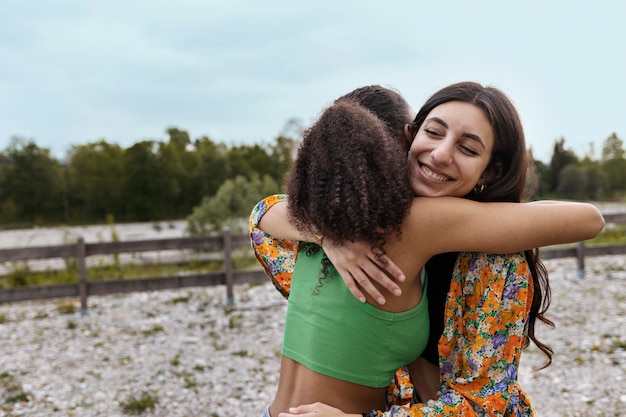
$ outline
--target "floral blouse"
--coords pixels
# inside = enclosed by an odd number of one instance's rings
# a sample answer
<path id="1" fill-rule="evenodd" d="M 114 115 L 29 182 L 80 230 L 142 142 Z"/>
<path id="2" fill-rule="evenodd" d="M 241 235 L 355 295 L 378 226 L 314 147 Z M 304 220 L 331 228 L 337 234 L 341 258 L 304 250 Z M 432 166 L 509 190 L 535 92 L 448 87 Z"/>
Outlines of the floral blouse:
<path id="1" fill-rule="evenodd" d="M 533 294 L 530 271 L 523 253 L 507 254 L 491 254 L 468 252 L 458 255 L 445 308 L 445 328 L 438 345 L 441 385 L 438 398 L 424 403 L 410 403 L 413 391 L 406 368 L 399 369 L 388 389 L 388 411 L 374 410 L 364 414 L 372 417 L 459 416 L 537 416 L 529 398 L 517 383 L 520 354 L 527 344 L 528 316 Z M 264 213 L 276 202 L 287 200 L 283 194 L 268 197 L 257 204 L 250 216 L 250 235 L 255 255 L 282 296 L 288 297 L 291 277 L 297 254 L 297 242 L 276 239 L 258 229 L 258 224 Z"/>

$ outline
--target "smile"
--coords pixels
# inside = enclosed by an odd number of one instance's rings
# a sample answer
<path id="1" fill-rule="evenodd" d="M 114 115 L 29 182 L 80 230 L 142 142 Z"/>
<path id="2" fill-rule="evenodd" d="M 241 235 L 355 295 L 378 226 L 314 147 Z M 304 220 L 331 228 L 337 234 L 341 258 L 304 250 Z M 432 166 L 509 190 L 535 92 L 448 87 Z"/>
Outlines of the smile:
<path id="1" fill-rule="evenodd" d="M 451 178 L 447 176 L 440 174 L 436 173 L 433 171 L 428 167 L 426 165 L 420 164 L 419 166 L 422 173 L 426 176 L 434 180 L 439 181 L 446 181 L 451 180 Z"/>

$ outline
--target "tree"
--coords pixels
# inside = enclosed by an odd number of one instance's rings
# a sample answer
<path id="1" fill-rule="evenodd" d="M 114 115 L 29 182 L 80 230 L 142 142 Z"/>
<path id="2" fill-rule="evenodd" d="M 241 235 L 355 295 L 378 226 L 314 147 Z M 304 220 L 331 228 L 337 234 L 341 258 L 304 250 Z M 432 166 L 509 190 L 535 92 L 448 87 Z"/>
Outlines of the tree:
<path id="1" fill-rule="evenodd" d="M 200 165 L 197 153 L 190 141 L 189 134 L 185 131 L 174 128 L 169 128 L 167 132 L 170 138 L 168 143 L 161 146 L 160 151 L 163 158 L 164 167 L 172 178 L 171 183 L 172 198 L 168 203 L 168 218 L 181 218 L 188 214 L 192 208 L 200 203 L 202 196 L 195 182 Z"/>
<path id="2" fill-rule="evenodd" d="M 81 221 L 104 221 L 110 214 L 115 218 L 121 216 L 123 209 L 121 198 L 123 179 L 122 157 L 124 152 L 118 144 L 109 144 L 104 140 L 79 146 L 73 146 L 70 150 L 68 159 L 69 185 L 71 212 L 73 217 Z"/>
<path id="3" fill-rule="evenodd" d="M 191 142 L 188 132 L 179 129 L 175 127 L 171 127 L 165 130 L 169 137 L 169 143 L 176 147 L 180 150 L 184 150 Z"/>
<path id="4" fill-rule="evenodd" d="M 125 150 L 122 160 L 124 179 L 123 177 L 122 197 L 125 209 L 124 219 L 128 221 L 150 221 L 163 219 L 163 210 L 160 204 L 161 200 L 160 196 L 163 189 L 163 178 L 162 165 L 157 154 L 158 144 L 150 140 L 146 140 L 137 143 Z"/>
<path id="5" fill-rule="evenodd" d="M 555 141 L 553 153 L 550 164 L 548 183 L 551 191 L 557 191 L 559 184 L 560 173 L 562 169 L 571 164 L 577 163 L 578 159 L 575 153 L 570 149 L 565 149 L 565 138 L 561 137 L 560 139 Z"/>
<path id="6" fill-rule="evenodd" d="M 281 130 L 279 137 L 288 138 L 301 138 L 305 129 L 304 125 L 301 119 L 297 118 L 289 118 Z"/>
<path id="7" fill-rule="evenodd" d="M 249 179 L 254 175 L 262 176 L 267 175 L 273 176 L 274 165 L 271 157 L 261 145 L 256 144 L 254 145 L 243 145 L 232 147 L 226 154 L 229 178 L 234 178 L 238 176 L 243 176 Z"/>
<path id="8" fill-rule="evenodd" d="M 603 143 L 602 148 L 602 161 L 605 161 L 619 159 L 623 159 L 624 157 L 623 141 L 618 137 L 616 133 L 612 133 Z"/>
<path id="9" fill-rule="evenodd" d="M 624 157 L 623 141 L 613 132 L 603 143 L 602 150 L 602 167 L 607 179 L 609 191 L 613 193 L 626 191 L 626 160 Z"/>
<path id="10" fill-rule="evenodd" d="M 191 185 L 192 181 L 198 169 L 198 160 L 190 150 L 190 140 L 187 132 L 175 128 L 171 128 L 166 131 L 171 136 L 167 143 L 159 142 L 157 154 L 161 168 L 161 176 L 163 188 L 161 193 L 159 202 L 162 208 L 164 216 L 169 219 L 178 218 L 187 214 L 200 200 L 198 194 Z"/>
<path id="11" fill-rule="evenodd" d="M 300 142 L 286 136 L 280 136 L 276 138 L 275 143 L 271 148 L 271 157 L 273 166 L 272 175 L 273 177 L 279 185 L 284 185 L 286 173 L 288 173 L 296 155 L 299 143 Z"/>
<path id="12" fill-rule="evenodd" d="M 528 178 L 525 194 L 529 199 L 547 198 L 545 197 L 550 194 L 549 189 L 549 185 L 547 182 L 546 178 L 548 178 L 549 168 L 546 164 L 539 160 L 533 160 L 533 170 L 529 170 L 529 180 Z"/>
<path id="13" fill-rule="evenodd" d="M 13 136 L 8 147 L 3 153 L 3 171 L 1 188 L 2 204 L 5 214 L 12 212 L 13 218 L 4 220 L 21 221 L 31 224 L 44 224 L 51 221 L 58 221 L 63 219 L 63 206 L 65 187 L 63 172 L 63 168 L 57 160 L 51 157 L 49 149 L 39 148 L 33 141 Z"/>
<path id="14" fill-rule="evenodd" d="M 200 198 L 193 206 L 199 204 L 202 198 L 214 195 L 228 177 L 228 164 L 226 156 L 228 149 L 223 143 L 216 143 L 208 137 L 205 136 L 195 141 L 195 155 L 197 167 L 191 180 L 194 194 Z"/>
<path id="15" fill-rule="evenodd" d="M 557 191 L 562 197 L 573 199 L 585 199 L 587 188 L 587 178 L 583 169 L 572 163 L 562 169 L 559 176 L 559 185 Z"/>
<path id="16" fill-rule="evenodd" d="M 607 179 L 605 174 L 596 161 L 584 167 L 586 178 L 586 188 L 585 193 L 587 198 L 593 200 L 600 200 L 604 198 L 607 190 Z"/>

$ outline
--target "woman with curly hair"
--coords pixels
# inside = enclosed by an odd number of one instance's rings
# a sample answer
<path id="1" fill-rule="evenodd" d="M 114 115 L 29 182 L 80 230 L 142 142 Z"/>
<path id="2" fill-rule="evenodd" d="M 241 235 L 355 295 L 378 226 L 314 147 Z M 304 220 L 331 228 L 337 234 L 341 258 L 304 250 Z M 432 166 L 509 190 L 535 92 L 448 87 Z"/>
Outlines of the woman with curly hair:
<path id="1" fill-rule="evenodd" d="M 506 107 L 490 113 L 477 103 L 494 93 L 490 90 L 469 102 L 459 92 L 477 88 L 471 84 L 455 86 L 436 97 L 453 97 L 418 113 L 417 134 L 410 151 L 412 170 L 407 174 L 405 153 L 397 160 L 386 153 L 402 152 L 384 129 L 377 128 L 371 113 L 357 117 L 358 106 L 335 102 L 305 135 L 288 184 L 289 204 L 262 202 L 253 213 L 252 224 L 261 230 L 290 239 L 311 240 L 317 244 L 299 244 L 290 292 L 278 390 L 267 414 L 284 417 L 293 405 L 320 402 L 290 410 L 296 415 L 343 415 L 340 410 L 359 414 L 370 409 L 373 416 L 384 411 L 386 387 L 399 365 L 408 364 L 414 378 L 418 370 L 414 365 L 428 338 L 427 299 L 422 295 L 436 277 L 424 275 L 424 266 L 431 257 L 443 252 L 476 250 L 510 255 L 460 254 L 450 290 L 450 301 L 446 306 L 446 328 L 439 344 L 442 384 L 436 404 L 416 404 L 410 408 L 391 409 L 393 415 L 447 415 L 453 410 L 508 410 L 533 415 L 529 401 L 516 382 L 516 369 L 521 349 L 527 345 L 529 311 L 535 306 L 533 274 L 523 250 L 534 247 L 591 238 L 601 230 L 604 221 L 595 207 L 585 204 L 481 203 L 461 198 L 412 198 L 411 186 L 421 195 L 468 195 L 478 183 L 509 191 L 489 193 L 505 201 L 520 201 L 518 181 L 525 178 L 525 157 L 511 154 L 524 148 L 523 135 L 516 122 L 501 121 L 505 117 L 518 117 Z M 406 278 L 398 284 L 402 292 L 378 307 L 369 292 L 363 303 L 351 297 L 347 286 L 339 278 L 337 263 L 330 264 L 325 253 L 333 252 L 334 243 L 365 241 L 376 266 L 391 258 Z M 509 175 L 510 164 L 515 168 L 523 174 Z M 289 228 L 284 221 L 286 215 L 297 228 Z M 376 290 L 391 296 L 382 285 Z M 507 379 L 494 382 L 502 373 Z M 493 330 L 498 338 L 488 338 Z"/>

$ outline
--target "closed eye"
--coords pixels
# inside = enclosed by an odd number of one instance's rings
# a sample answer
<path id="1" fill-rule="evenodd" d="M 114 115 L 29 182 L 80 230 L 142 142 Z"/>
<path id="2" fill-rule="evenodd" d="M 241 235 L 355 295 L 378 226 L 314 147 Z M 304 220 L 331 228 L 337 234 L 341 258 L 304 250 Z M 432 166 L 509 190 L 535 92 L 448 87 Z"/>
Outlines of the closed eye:
<path id="1" fill-rule="evenodd" d="M 478 155 L 478 152 L 476 151 L 472 148 L 466 146 L 460 145 L 461 150 L 466 153 L 473 156 Z"/>
<path id="2" fill-rule="evenodd" d="M 428 135 L 433 136 L 442 136 L 439 132 L 432 129 L 425 129 L 425 131 Z"/>

